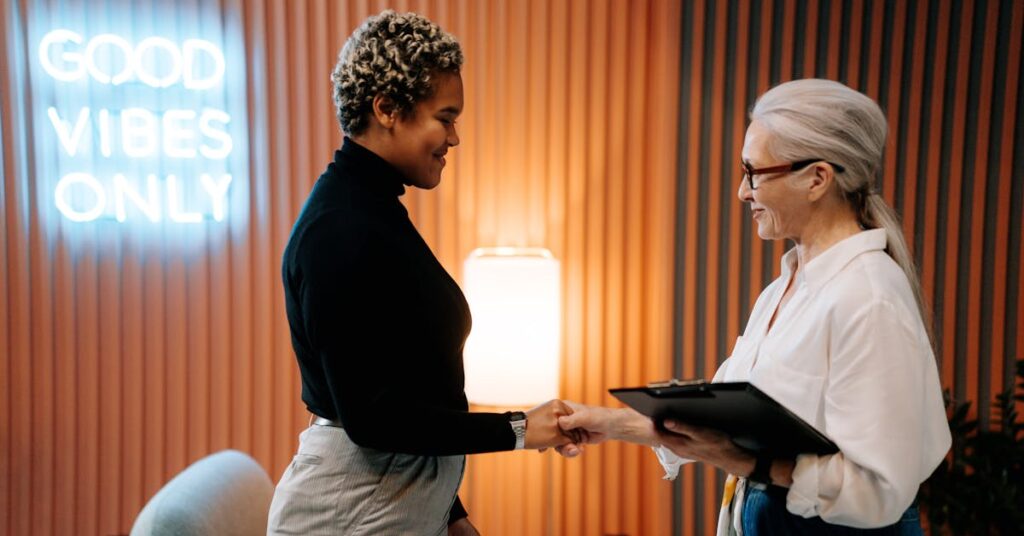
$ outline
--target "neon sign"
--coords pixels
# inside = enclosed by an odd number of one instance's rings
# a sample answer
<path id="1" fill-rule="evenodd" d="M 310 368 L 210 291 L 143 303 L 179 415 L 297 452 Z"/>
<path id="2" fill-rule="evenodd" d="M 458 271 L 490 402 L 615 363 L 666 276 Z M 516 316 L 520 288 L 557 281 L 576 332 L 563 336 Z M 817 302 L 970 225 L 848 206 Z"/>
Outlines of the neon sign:
<path id="1" fill-rule="evenodd" d="M 60 177 L 52 191 L 53 204 L 66 220 L 78 223 L 110 218 L 119 222 L 137 221 L 182 223 L 221 222 L 228 215 L 229 193 L 233 179 L 229 162 L 235 145 L 229 126 L 233 118 L 222 106 L 227 62 L 221 49 L 210 41 L 190 38 L 178 42 L 154 35 L 134 42 L 110 32 L 88 37 L 67 29 L 56 29 L 45 34 L 38 43 L 38 64 L 58 88 L 87 90 L 90 100 L 73 105 L 45 106 L 45 130 L 53 141 L 48 143 L 57 154 Z M 95 106 L 97 95 L 103 106 Z"/>
<path id="2" fill-rule="evenodd" d="M 143 83 L 155 88 L 167 87 L 181 81 L 186 88 L 198 90 L 209 89 L 215 86 L 223 77 L 226 65 L 223 54 L 212 42 L 196 39 L 187 39 L 180 48 L 170 40 L 159 37 L 151 37 L 141 40 L 135 48 L 126 40 L 114 34 L 102 34 L 91 38 L 82 51 L 62 51 L 59 56 L 65 66 L 56 66 L 51 55 L 54 49 L 61 49 L 67 42 L 80 46 L 83 40 L 82 36 L 69 30 L 59 29 L 50 32 L 42 39 L 39 48 L 39 58 L 43 69 L 55 79 L 68 82 L 76 81 L 88 75 L 100 83 L 118 85 L 135 77 Z M 166 73 L 151 72 L 145 61 L 148 52 L 156 53 L 159 49 L 172 60 Z M 121 69 L 108 73 L 97 60 L 98 51 L 103 53 L 104 46 L 120 56 Z M 214 70 L 205 77 L 195 71 L 198 55 L 207 55 L 214 63 Z"/>

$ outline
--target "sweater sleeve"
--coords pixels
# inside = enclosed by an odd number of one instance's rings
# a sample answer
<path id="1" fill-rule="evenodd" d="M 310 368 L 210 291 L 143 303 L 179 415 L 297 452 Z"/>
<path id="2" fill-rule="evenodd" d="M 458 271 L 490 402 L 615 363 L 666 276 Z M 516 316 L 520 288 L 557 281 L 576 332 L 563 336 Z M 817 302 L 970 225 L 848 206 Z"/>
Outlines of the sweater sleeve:
<path id="1" fill-rule="evenodd" d="M 457 369 L 440 370 L 433 364 L 440 359 L 425 349 L 424 341 L 411 338 L 397 318 L 407 318 L 408 298 L 403 293 L 409 289 L 396 287 L 390 260 L 377 240 L 345 230 L 343 236 L 312 234 L 305 246 L 306 258 L 300 260 L 302 275 L 299 286 L 305 330 L 319 359 L 336 415 L 324 415 L 338 418 L 353 441 L 362 446 L 388 451 L 420 455 L 453 455 L 512 450 L 516 439 L 505 414 L 470 412 L 457 407 L 465 407 L 460 364 Z"/>

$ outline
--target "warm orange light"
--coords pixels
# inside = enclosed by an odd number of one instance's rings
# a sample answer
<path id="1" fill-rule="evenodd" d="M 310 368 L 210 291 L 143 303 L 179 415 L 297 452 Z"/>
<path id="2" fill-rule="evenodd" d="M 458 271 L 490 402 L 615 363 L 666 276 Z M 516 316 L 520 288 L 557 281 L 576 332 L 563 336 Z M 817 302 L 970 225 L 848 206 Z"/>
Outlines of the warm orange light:
<path id="1" fill-rule="evenodd" d="M 473 251 L 465 262 L 464 288 L 473 316 L 472 330 L 465 349 L 466 393 L 470 401 L 477 404 L 495 406 L 521 406 L 535 404 L 558 397 L 561 313 L 560 264 L 548 250 L 540 248 L 482 248 Z"/>

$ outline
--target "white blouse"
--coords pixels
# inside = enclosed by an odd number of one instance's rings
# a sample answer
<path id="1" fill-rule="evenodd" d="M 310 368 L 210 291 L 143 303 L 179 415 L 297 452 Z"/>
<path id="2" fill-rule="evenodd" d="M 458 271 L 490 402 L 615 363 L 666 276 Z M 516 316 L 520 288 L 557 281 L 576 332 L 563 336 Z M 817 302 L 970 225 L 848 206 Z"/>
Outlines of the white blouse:
<path id="1" fill-rule="evenodd" d="M 832 455 L 802 455 L 797 458 L 787 499 L 787 511 L 805 517 L 819 516 L 826 522 L 864 528 L 892 525 L 912 503 L 920 485 L 944 457 L 951 444 L 937 367 L 911 288 L 902 270 L 885 251 L 886 231 L 873 228 L 839 242 L 806 264 L 794 281 L 795 291 L 769 331 L 768 324 L 782 297 L 797 261 L 795 248 L 784 255 L 781 276 L 764 290 L 754 306 L 743 336 L 737 338 L 732 354 L 721 366 L 712 381 L 749 381 L 833 440 L 841 451 Z M 684 460 L 661 446 L 655 449 L 669 478 L 674 478 Z"/>

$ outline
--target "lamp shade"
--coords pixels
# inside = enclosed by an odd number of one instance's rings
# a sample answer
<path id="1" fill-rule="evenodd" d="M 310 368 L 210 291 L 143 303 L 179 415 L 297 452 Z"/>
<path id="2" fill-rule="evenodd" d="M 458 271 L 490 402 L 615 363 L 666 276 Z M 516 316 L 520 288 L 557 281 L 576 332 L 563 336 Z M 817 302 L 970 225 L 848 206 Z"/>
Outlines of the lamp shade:
<path id="1" fill-rule="evenodd" d="M 495 406 L 521 406 L 537 404 L 558 397 L 561 314 L 560 264 L 548 250 L 540 248 L 480 248 L 472 252 L 465 262 L 463 287 L 473 315 L 472 330 L 466 344 L 464 356 L 467 397 L 472 403 Z"/>

